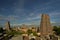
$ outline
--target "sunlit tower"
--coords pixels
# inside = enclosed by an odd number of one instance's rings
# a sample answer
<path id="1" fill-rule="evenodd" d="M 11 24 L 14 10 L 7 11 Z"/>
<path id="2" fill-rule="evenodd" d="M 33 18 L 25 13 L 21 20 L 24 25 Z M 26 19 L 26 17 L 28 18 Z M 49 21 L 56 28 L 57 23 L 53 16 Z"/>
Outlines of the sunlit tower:
<path id="1" fill-rule="evenodd" d="M 50 21 L 49 15 L 45 14 L 42 14 L 41 18 L 42 16 L 41 20 L 40 29 L 41 35 L 46 35 L 51 34 L 52 30 L 51 24 Z"/>
<path id="2" fill-rule="evenodd" d="M 8 20 L 5 25 L 5 29 L 8 31 L 12 30 L 11 29 L 10 26 L 10 22 Z"/>

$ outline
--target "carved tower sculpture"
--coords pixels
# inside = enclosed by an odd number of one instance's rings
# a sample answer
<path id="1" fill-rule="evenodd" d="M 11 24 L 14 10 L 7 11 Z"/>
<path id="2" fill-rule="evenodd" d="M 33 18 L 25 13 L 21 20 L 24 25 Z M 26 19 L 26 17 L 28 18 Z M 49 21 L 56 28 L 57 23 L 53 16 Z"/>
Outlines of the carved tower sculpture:
<path id="1" fill-rule="evenodd" d="M 10 22 L 8 20 L 5 25 L 6 27 L 4 28 L 8 31 L 10 31 L 11 30 L 10 26 Z"/>
<path id="2" fill-rule="evenodd" d="M 51 34 L 52 30 L 51 24 L 50 21 L 49 15 L 45 14 L 42 14 L 41 22 L 40 27 L 41 36 L 42 35 L 46 35 Z"/>

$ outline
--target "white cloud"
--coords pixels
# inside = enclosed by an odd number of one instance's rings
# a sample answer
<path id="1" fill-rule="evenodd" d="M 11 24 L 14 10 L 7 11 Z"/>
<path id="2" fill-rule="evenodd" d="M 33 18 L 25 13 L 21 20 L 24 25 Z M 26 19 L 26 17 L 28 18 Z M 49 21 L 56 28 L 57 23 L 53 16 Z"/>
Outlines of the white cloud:
<path id="1" fill-rule="evenodd" d="M 19 18 L 19 16 L 15 15 L 10 15 L 6 18 L 9 20 L 18 20 Z"/>
<path id="2" fill-rule="evenodd" d="M 9 24 L 12 26 L 16 26 L 21 25 L 23 24 Z"/>
<path id="3" fill-rule="evenodd" d="M 51 21 L 51 23 L 55 23 L 57 22 Z"/>
<path id="4" fill-rule="evenodd" d="M 60 15 L 60 13 L 56 12 L 49 13 L 50 16 L 56 16 Z"/>
<path id="5" fill-rule="evenodd" d="M 34 16 L 36 17 L 30 17 L 26 18 L 26 20 L 30 20 L 31 22 L 31 20 L 40 19 L 41 18 L 41 14 L 38 15 Z"/>
<path id="6" fill-rule="evenodd" d="M 30 13 L 29 17 L 30 16 L 33 16 L 34 14 L 35 13 Z"/>
<path id="7" fill-rule="evenodd" d="M 19 16 L 13 15 L 6 16 L 2 15 L 0 15 L 0 20 L 15 20 L 19 19 Z"/>
<path id="8" fill-rule="evenodd" d="M 40 20 L 38 21 L 30 22 L 26 22 L 18 24 L 19 23 L 15 24 L 11 24 L 11 26 L 18 26 L 23 24 L 28 25 L 40 25 Z"/>
<path id="9" fill-rule="evenodd" d="M 4 20 L 5 18 L 5 16 L 4 15 L 0 15 L 0 20 Z"/>

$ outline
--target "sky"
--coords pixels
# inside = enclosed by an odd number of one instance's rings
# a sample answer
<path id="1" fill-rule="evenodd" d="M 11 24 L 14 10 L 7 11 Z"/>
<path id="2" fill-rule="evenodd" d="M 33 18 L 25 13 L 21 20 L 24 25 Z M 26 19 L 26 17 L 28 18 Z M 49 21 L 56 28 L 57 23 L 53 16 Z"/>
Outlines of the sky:
<path id="1" fill-rule="evenodd" d="M 50 18 L 51 23 L 60 23 L 60 0 L 0 0 L 0 25 L 2 25 L 6 23 L 7 21 L 8 20 L 9 20 L 11 25 L 18 25 L 25 24 L 30 25 L 31 24 L 35 25 L 39 25 L 41 20 L 41 14 L 47 14 L 51 17 Z"/>

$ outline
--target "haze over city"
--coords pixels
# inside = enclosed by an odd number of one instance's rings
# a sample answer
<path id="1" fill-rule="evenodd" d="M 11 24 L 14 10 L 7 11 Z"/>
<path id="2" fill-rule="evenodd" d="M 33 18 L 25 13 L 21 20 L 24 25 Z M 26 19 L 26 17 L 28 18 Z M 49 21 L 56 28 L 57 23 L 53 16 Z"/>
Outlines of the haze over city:
<path id="1" fill-rule="evenodd" d="M 0 0 L 0 23 L 1 25 L 5 24 L 5 23 L 8 19 L 10 22 L 10 24 L 15 25 L 28 24 L 26 25 L 34 24 L 39 25 L 40 23 L 41 18 L 41 14 L 49 14 L 51 22 L 51 23 L 55 23 L 60 24 L 60 20 L 59 22 L 60 18 L 60 0 Z"/>

